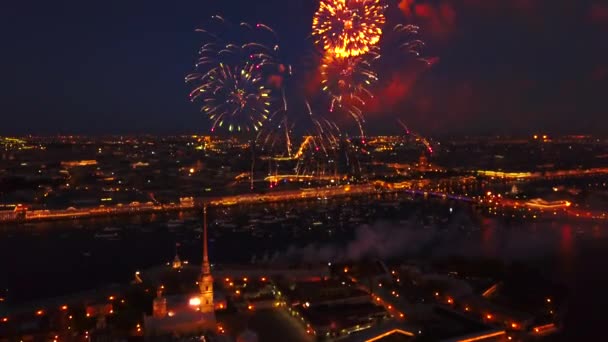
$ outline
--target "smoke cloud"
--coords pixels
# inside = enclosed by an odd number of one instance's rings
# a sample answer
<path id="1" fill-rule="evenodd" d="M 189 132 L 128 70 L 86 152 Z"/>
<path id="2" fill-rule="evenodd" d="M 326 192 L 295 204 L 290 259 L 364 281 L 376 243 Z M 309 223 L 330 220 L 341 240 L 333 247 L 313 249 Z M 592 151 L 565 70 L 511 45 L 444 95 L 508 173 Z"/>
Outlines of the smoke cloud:
<path id="1" fill-rule="evenodd" d="M 396 257 L 411 253 L 415 254 L 420 252 L 424 246 L 431 242 L 437 235 L 436 227 L 425 228 L 421 226 L 417 227 L 411 222 L 401 225 L 382 222 L 372 225 L 363 225 L 356 228 L 353 239 L 344 243 L 310 244 L 304 247 L 290 247 L 285 254 L 289 259 L 297 259 L 308 262 L 337 262 L 349 260 L 359 260 L 366 257 L 375 257 L 384 259 Z"/>
<path id="2" fill-rule="evenodd" d="M 589 227 L 575 229 L 567 224 L 557 225 L 553 223 L 524 223 L 512 225 L 501 223 L 497 220 L 487 220 L 480 225 L 472 222 L 467 216 L 451 218 L 449 223 L 442 223 L 424 226 L 417 222 L 411 221 L 399 223 L 381 222 L 371 225 L 363 225 L 356 228 L 352 239 L 344 242 L 335 242 L 313 243 L 302 247 L 292 246 L 283 254 L 287 259 L 313 263 L 318 262 L 331 262 L 354 261 L 366 258 L 375 258 L 386 259 L 402 257 L 423 257 L 427 258 L 455 256 L 496 258 L 506 260 L 542 260 L 548 257 L 558 255 L 566 259 L 576 250 L 579 239 L 591 238 L 596 229 Z"/>

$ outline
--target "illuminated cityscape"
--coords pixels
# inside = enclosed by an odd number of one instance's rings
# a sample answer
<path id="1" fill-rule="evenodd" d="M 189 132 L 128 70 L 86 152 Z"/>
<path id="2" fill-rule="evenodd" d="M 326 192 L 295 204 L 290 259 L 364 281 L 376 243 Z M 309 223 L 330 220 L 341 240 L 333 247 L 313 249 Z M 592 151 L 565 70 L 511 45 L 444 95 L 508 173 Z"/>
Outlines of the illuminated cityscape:
<path id="1" fill-rule="evenodd" d="M 68 277 L 44 297 L 65 296 L 47 303 L 25 291 L 8 290 L 2 302 L 40 301 L 33 312 L 21 306 L 4 311 L 2 332 L 11 336 L 56 336 L 73 339 L 117 338 L 121 336 L 148 338 L 162 334 L 199 334 L 207 331 L 220 340 L 246 335 L 268 338 L 272 332 L 265 324 L 280 325 L 290 340 L 373 340 L 385 335 L 436 340 L 486 340 L 525 339 L 561 331 L 567 297 L 563 287 L 515 264 L 492 265 L 492 249 L 499 230 L 551 226 L 551 222 L 564 222 L 564 228 L 541 228 L 557 230 L 565 253 L 575 237 L 585 238 L 586 230 L 573 231 L 573 226 L 593 226 L 592 235 L 604 236 L 594 228 L 608 220 L 601 194 L 606 191 L 608 141 L 590 136 L 516 139 L 500 137 L 438 141 L 411 134 L 347 139 L 333 162 L 318 163 L 314 155 L 306 157 L 310 137 L 303 137 L 292 158 L 280 158 L 256 150 L 258 166 L 251 170 L 250 144 L 211 136 L 137 137 L 112 137 L 94 138 L 77 136 L 23 137 L 4 147 L 2 162 L 3 191 L 0 216 L 9 241 L 18 237 L 9 226 L 44 232 L 58 246 L 87 236 L 69 256 L 55 255 L 52 262 L 68 257 L 106 263 L 104 249 L 159 239 L 164 240 L 156 258 L 175 254 L 165 266 L 155 266 L 153 260 L 121 268 L 133 275 L 118 285 L 72 296 L 62 289 Z M 481 239 L 483 259 L 421 258 L 424 244 L 445 244 L 448 235 Z M 203 239 L 204 268 L 181 258 L 200 257 Z M 525 294 L 518 290 L 522 282 L 536 282 Z M 347 154 L 356 161 L 342 166 L 339 154 Z M 367 235 L 379 245 L 373 247 L 357 240 Z M 395 231 L 398 227 L 412 231 L 405 237 Z M 352 240 L 352 246 L 338 247 L 342 239 Z M 394 245 L 383 234 L 396 234 Z M 83 284 L 73 284 L 75 291 L 88 288 Z M 72 229 L 83 231 L 72 238 Z"/>
<path id="2" fill-rule="evenodd" d="M 0 11 L 3 36 L 0 143 L 0 342 L 118 342 L 137 341 L 272 342 L 502 342 L 605 341 L 608 278 L 603 271 L 608 255 L 608 104 L 605 93 L 608 88 L 608 6 L 600 0 L 516 0 L 506 1 L 390 0 L 70 1 L 9 1 Z"/>

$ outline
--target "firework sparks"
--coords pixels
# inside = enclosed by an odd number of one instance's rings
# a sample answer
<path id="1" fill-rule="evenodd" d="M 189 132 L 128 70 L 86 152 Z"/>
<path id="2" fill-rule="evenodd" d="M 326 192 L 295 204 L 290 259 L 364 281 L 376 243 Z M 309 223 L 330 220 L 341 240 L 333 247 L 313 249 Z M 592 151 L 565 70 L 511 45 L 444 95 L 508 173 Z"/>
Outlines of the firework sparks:
<path id="1" fill-rule="evenodd" d="M 427 45 L 421 40 L 416 38 L 412 39 L 412 37 L 415 37 L 419 34 L 420 28 L 419 26 L 410 24 L 405 25 L 403 24 L 398 24 L 393 27 L 393 32 L 397 37 L 396 45 L 400 50 L 405 52 L 411 56 L 413 56 L 419 60 L 426 62 L 427 60 L 421 56 L 421 50 Z"/>
<path id="2" fill-rule="evenodd" d="M 258 131 L 270 114 L 271 102 L 271 90 L 264 85 L 262 77 L 256 71 L 256 65 L 247 63 L 243 66 L 230 66 L 221 64 L 217 67 L 204 74 L 194 74 L 189 76 L 188 81 L 198 80 L 201 84 L 190 93 L 191 101 L 199 100 L 203 102 L 201 110 L 212 120 L 212 132 L 218 127 L 227 126 L 229 131 L 249 131 L 253 129 Z"/>
<path id="3" fill-rule="evenodd" d="M 423 144 L 426 150 L 431 154 L 433 154 L 433 148 L 431 144 L 428 139 L 412 131 L 399 119 L 397 121 L 400 126 L 402 126 L 406 134 L 407 135 L 411 135 Z"/>
<path id="4" fill-rule="evenodd" d="M 378 76 L 371 66 L 372 61 L 376 60 L 378 56 L 374 54 L 367 54 L 369 55 L 346 58 L 338 58 L 331 56 L 326 56 L 323 60 L 320 69 L 322 90 L 330 96 L 332 102 L 331 106 L 332 110 L 336 105 L 341 106 L 343 102 L 364 105 L 366 98 L 372 98 L 373 95 L 369 88 L 378 81 Z"/>
<path id="5" fill-rule="evenodd" d="M 317 39 L 317 44 L 321 45 L 324 51 L 336 57 L 342 57 L 359 56 L 368 53 L 374 45 L 378 44 L 382 35 L 382 28 L 386 20 L 384 13 L 385 7 L 377 0 L 321 0 L 319 8 L 314 16 L 312 28 L 313 34 Z"/>
<path id="6" fill-rule="evenodd" d="M 265 125 L 263 129 L 259 131 L 255 139 L 256 145 L 261 148 L 262 152 L 266 154 L 268 158 L 272 159 L 287 160 L 291 158 L 292 154 L 292 148 L 291 135 L 294 124 L 288 120 L 288 118 L 284 111 L 280 111 L 268 120 L 268 124 Z"/>
<path id="7" fill-rule="evenodd" d="M 382 60 L 384 64 L 399 65 L 403 62 L 404 53 L 416 60 L 424 62 L 430 67 L 438 60 L 421 57 L 421 51 L 426 43 L 416 38 L 421 28 L 412 24 L 398 23 L 386 32 L 382 32 L 383 27 L 391 23 L 386 21 L 384 14 L 388 7 L 383 5 L 381 0 L 322 0 L 313 22 L 313 34 L 323 46 L 323 55 L 320 68 L 321 90 L 329 96 L 329 113 L 336 112 L 346 114 L 354 119 L 362 136 L 364 136 L 364 110 L 368 101 L 374 98 L 374 86 L 380 81 L 376 67 L 377 61 Z M 385 41 L 381 47 L 378 43 L 381 38 Z M 374 30 L 367 30 L 373 26 Z"/>
<path id="8" fill-rule="evenodd" d="M 334 123 L 326 119 L 318 119 L 312 116 L 313 128 L 311 132 L 305 136 L 300 146 L 294 156 L 297 161 L 295 168 L 296 174 L 301 175 L 308 175 L 323 176 L 334 175 L 337 173 L 336 164 L 329 161 L 335 158 L 339 148 L 339 141 L 340 131 L 338 126 Z"/>
<path id="9" fill-rule="evenodd" d="M 198 101 L 202 103 L 201 110 L 212 122 L 212 132 L 219 127 L 226 128 L 231 132 L 240 132 L 259 131 L 266 120 L 270 117 L 272 109 L 277 101 L 276 88 L 271 85 L 269 81 L 270 77 L 279 73 L 282 66 L 278 61 L 277 54 L 280 48 L 275 43 L 276 34 L 272 29 L 263 24 L 252 25 L 245 23 L 241 23 L 237 26 L 232 25 L 221 16 L 213 16 L 214 23 L 213 27 L 219 26 L 223 28 L 220 35 L 208 29 L 198 29 L 197 31 L 205 34 L 211 41 L 204 44 L 199 51 L 199 58 L 196 64 L 197 72 L 190 74 L 186 77 L 186 82 L 195 85 L 189 96 L 192 102 Z M 273 44 L 269 44 L 253 39 L 247 39 L 243 42 L 238 42 L 227 39 L 223 36 L 232 31 L 238 32 L 235 36 L 240 38 L 249 37 L 257 38 L 265 33 L 270 33 Z"/>

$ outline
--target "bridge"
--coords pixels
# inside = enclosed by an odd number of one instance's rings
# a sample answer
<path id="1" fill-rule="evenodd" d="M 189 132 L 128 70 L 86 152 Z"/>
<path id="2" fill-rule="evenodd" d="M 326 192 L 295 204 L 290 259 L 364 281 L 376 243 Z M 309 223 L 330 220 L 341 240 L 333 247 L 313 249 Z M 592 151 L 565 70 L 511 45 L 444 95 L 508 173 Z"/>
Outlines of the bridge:
<path id="1" fill-rule="evenodd" d="M 336 181 L 342 178 L 338 176 L 326 176 L 316 175 L 318 176 L 310 175 L 301 175 L 295 174 L 291 175 L 289 174 L 287 175 L 274 175 L 268 176 L 263 180 L 272 183 L 278 183 L 279 181 L 286 180 L 292 182 L 297 181 L 302 182 L 308 180 L 319 180 Z"/>
<path id="2" fill-rule="evenodd" d="M 64 220 L 102 216 L 130 215 L 157 212 L 199 210 L 204 203 L 214 206 L 230 206 L 234 205 L 278 202 L 307 199 L 327 198 L 346 196 L 371 195 L 380 191 L 386 193 L 402 193 L 425 198 L 434 198 L 445 199 L 474 204 L 481 207 L 492 208 L 525 208 L 536 211 L 529 215 L 540 215 L 544 213 L 549 217 L 560 215 L 576 219 L 608 220 L 608 212 L 575 207 L 572 203 L 565 201 L 547 202 L 540 200 L 532 200 L 526 201 L 513 199 L 499 198 L 488 193 L 487 197 L 471 197 L 450 193 L 430 190 L 429 180 L 413 180 L 401 182 L 387 182 L 379 180 L 362 184 L 340 185 L 329 187 L 275 191 L 263 194 L 257 193 L 248 193 L 230 196 L 199 198 L 184 198 L 177 203 L 161 204 L 152 202 L 142 203 L 118 204 L 114 206 L 105 206 L 82 208 L 70 208 L 62 210 L 20 210 L 0 211 L 0 222 L 22 222 L 46 220 Z M 317 176 L 283 175 L 279 176 L 268 176 L 266 180 L 275 181 L 282 179 L 290 179 L 302 181 L 309 179 L 320 178 Z M 322 179 L 339 179 L 338 177 L 323 176 Z"/>

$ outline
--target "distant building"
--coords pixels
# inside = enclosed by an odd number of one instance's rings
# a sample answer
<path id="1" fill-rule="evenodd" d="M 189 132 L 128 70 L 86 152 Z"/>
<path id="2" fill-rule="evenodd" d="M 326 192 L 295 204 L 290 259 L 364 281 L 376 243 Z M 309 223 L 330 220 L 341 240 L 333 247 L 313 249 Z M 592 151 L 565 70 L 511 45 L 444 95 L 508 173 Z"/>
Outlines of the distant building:
<path id="1" fill-rule="evenodd" d="M 93 166 L 97 165 L 97 161 L 95 160 L 81 160 L 79 161 L 63 161 L 61 162 L 61 166 L 66 168 L 79 167 L 89 166 Z"/>
<path id="2" fill-rule="evenodd" d="M 167 311 L 167 300 L 166 298 L 162 296 L 162 288 L 157 289 L 157 298 L 154 299 L 153 304 L 153 317 L 156 318 L 161 319 L 167 316 L 168 312 Z"/>

